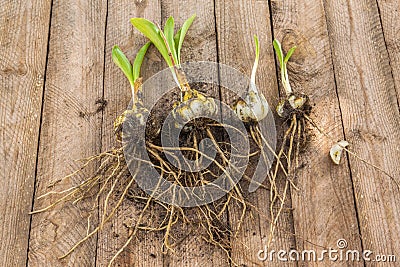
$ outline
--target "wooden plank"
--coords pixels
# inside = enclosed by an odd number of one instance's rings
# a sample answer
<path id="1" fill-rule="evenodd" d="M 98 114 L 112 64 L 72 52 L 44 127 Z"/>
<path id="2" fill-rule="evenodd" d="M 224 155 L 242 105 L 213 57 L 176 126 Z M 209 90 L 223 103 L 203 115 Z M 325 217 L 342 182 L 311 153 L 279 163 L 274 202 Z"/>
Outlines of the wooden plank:
<path id="1" fill-rule="evenodd" d="M 251 69 L 253 65 L 255 52 L 254 47 L 253 35 L 257 34 L 260 40 L 260 63 L 257 74 L 256 84 L 266 97 L 272 107 L 277 105 L 278 91 L 272 41 L 269 8 L 267 1 L 216 1 L 216 14 L 218 38 L 219 56 L 220 62 L 231 66 L 241 71 L 250 77 Z M 232 250 L 231 254 L 234 264 L 241 266 L 253 266 L 268 265 L 268 262 L 261 262 L 257 257 L 258 250 L 263 250 L 267 243 L 269 231 L 269 194 L 265 189 L 260 189 L 249 196 L 249 200 L 262 214 L 252 211 L 252 215 L 248 215 L 243 222 L 241 230 L 235 240 L 231 240 Z M 294 247 L 293 229 L 293 224 L 291 212 L 283 212 L 278 225 L 273 249 L 289 249 Z M 237 223 L 242 212 L 233 206 L 229 211 L 229 218 L 232 228 Z M 223 92 L 222 97 L 224 101 L 230 103 L 232 99 L 229 95 Z M 287 266 L 295 266 L 295 263 L 287 263 Z M 242 189 L 246 191 L 247 187 Z"/>
<path id="2" fill-rule="evenodd" d="M 116 65 L 112 62 L 111 53 L 113 45 L 119 45 L 129 59 L 133 60 L 136 53 L 146 41 L 146 38 L 132 26 L 129 20 L 134 17 L 143 17 L 152 21 L 159 23 L 161 22 L 161 7 L 159 1 L 114 1 L 110 0 L 108 4 L 108 15 L 106 39 L 106 47 L 104 93 L 105 98 L 108 102 L 108 106 L 105 110 L 103 120 L 103 127 L 102 150 L 106 151 L 117 145 L 115 139 L 113 127 L 113 123 L 116 117 L 120 115 L 128 106 L 131 96 L 131 91 L 129 82 Z M 97 266 L 106 266 L 111 259 L 124 244 L 126 242 L 130 232 L 129 226 L 136 220 L 140 213 L 139 207 L 133 202 L 125 200 L 120 209 L 110 223 L 107 223 L 98 238 L 97 261 Z M 114 262 L 113 266 L 163 266 L 163 255 L 161 252 L 161 247 L 162 233 L 147 233 L 139 232 L 126 249 Z M 141 71 L 145 79 L 156 73 L 164 67 L 156 49 L 152 46 L 148 52 Z M 100 212 L 102 212 L 104 197 L 100 203 Z"/>
<path id="3" fill-rule="evenodd" d="M 102 98 L 103 90 L 103 78 L 104 38 L 106 11 L 106 1 L 54 1 L 51 20 L 50 45 L 45 87 L 43 116 L 40 139 L 36 195 L 34 210 L 44 207 L 55 200 L 57 196 L 38 200 L 37 197 L 49 191 L 48 186 L 50 182 L 60 178 L 76 170 L 81 164 L 75 160 L 93 155 L 99 152 L 101 139 L 101 111 L 96 101 Z M 85 212 L 70 205 L 56 207 L 48 212 L 33 216 L 29 252 L 29 266 L 93 266 L 95 262 L 96 244 L 96 238 L 90 239 L 64 260 L 57 259 L 68 251 L 72 246 L 86 235 L 86 227 Z M 66 179 L 57 185 L 59 189 L 66 189 L 77 184 L 86 178 L 84 174 L 72 179 Z M 94 170 L 89 170 L 88 174 Z"/>
<path id="4" fill-rule="evenodd" d="M 206 61 L 217 62 L 217 49 L 214 12 L 214 0 L 207 0 L 198 2 L 183 0 L 176 1 L 172 0 L 162 0 L 162 13 L 163 25 L 169 16 L 174 16 L 177 26 L 181 26 L 185 20 L 195 13 L 197 14 L 196 18 L 187 34 L 182 51 L 182 62 L 187 62 Z M 228 262 L 226 254 L 223 250 L 212 245 L 203 240 L 201 236 L 205 234 L 203 230 L 199 229 L 183 240 L 179 247 L 175 247 L 176 254 L 169 253 L 165 258 L 164 266 L 227 266 Z M 211 86 L 207 89 L 206 94 L 219 100 L 219 90 L 218 86 Z M 186 210 L 190 213 L 189 208 Z"/>
<path id="5" fill-rule="evenodd" d="M 384 169 L 397 179 L 400 175 L 400 161 L 399 157 L 400 139 L 400 131 L 399 127 L 400 119 L 393 77 L 390 70 L 388 53 L 385 46 L 377 5 L 375 1 L 324 1 L 326 11 L 328 30 L 331 42 L 335 69 L 337 88 L 341 109 L 346 139 L 351 143 L 350 147 L 360 157 Z M 360 229 L 364 248 L 383 254 L 400 254 L 400 215 L 398 211 L 400 204 L 399 189 L 392 180 L 381 172 L 350 156 L 350 161 L 359 217 Z M 375 266 L 374 263 L 367 263 L 367 266 Z M 386 266 L 396 266 L 394 262 Z"/>
<path id="6" fill-rule="evenodd" d="M 175 17 L 176 30 L 181 27 L 185 20 L 196 13 L 196 17 L 185 38 L 181 53 L 182 60 L 182 64 L 193 62 L 204 61 L 217 62 L 217 50 L 214 13 L 214 1 L 210 0 L 203 1 L 202 3 L 193 3 L 187 0 L 171 1 L 173 0 L 161 0 L 163 25 L 170 16 Z M 219 97 L 219 90 L 217 86 L 210 86 L 206 93 L 214 98 Z"/>
<path id="7" fill-rule="evenodd" d="M 0 233 L 0 266 L 25 266 L 27 255 L 30 218 L 29 213 L 32 206 L 32 198 L 34 190 L 34 182 L 41 108 L 42 104 L 43 82 L 46 58 L 51 5 L 50 1 L 0 1 L 0 8 L 0 143 L 0 179 L 1 183 L 0 192 L 0 222 L 1 226 Z"/>
<path id="8" fill-rule="evenodd" d="M 395 0 L 385 1 L 377 0 L 379 11 L 385 42 L 389 55 L 391 69 L 397 91 L 398 102 L 400 102 L 400 41 L 398 37 L 400 30 L 400 18 L 399 14 L 400 6 L 400 2 Z"/>
<path id="9" fill-rule="evenodd" d="M 312 107 L 311 119 L 333 138 L 327 138 L 315 128 L 309 127 L 308 134 L 312 137 L 304 152 L 300 154 L 300 166 L 305 166 L 295 172 L 297 177 L 296 182 L 300 190 L 292 190 L 292 200 L 297 246 L 298 251 L 314 249 L 318 252 L 327 247 L 337 248 L 337 240 L 345 238 L 349 248 L 361 251 L 361 245 L 351 180 L 348 166 L 344 158 L 341 165 L 335 166 L 328 156 L 329 149 L 336 140 L 343 139 L 343 131 L 339 104 L 336 92 L 333 67 L 324 9 L 322 1 L 281 1 L 273 0 L 271 4 L 274 33 L 274 37 L 281 41 L 285 52 L 296 44 L 297 48 L 289 64 L 289 77 L 291 81 L 293 90 L 309 95 Z M 307 266 L 343 266 L 343 262 L 332 263 L 326 256 L 325 261 L 311 262 Z M 352 266 L 363 266 L 363 262 L 348 263 Z M 307 242 L 309 241 L 323 247 L 318 247 Z"/>

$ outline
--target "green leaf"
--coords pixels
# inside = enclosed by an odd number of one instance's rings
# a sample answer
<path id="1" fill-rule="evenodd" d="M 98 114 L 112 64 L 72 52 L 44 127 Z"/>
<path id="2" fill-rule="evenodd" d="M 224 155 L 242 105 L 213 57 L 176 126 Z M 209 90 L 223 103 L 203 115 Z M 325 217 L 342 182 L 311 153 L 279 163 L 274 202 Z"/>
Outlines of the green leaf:
<path id="1" fill-rule="evenodd" d="M 143 62 L 145 55 L 151 43 L 152 42 L 147 42 L 138 52 L 136 55 L 133 65 L 133 81 L 135 82 L 137 78 L 141 77 L 140 76 L 140 72 L 141 66 Z"/>
<path id="2" fill-rule="evenodd" d="M 196 16 L 196 14 L 193 15 L 185 21 L 180 31 L 179 37 L 179 41 L 177 49 L 177 54 L 178 62 L 179 66 L 181 64 L 181 60 L 180 55 L 181 50 L 184 39 L 188 30 L 192 24 Z"/>
<path id="3" fill-rule="evenodd" d="M 283 54 L 280 42 L 276 39 L 273 42 L 273 46 L 277 55 L 281 68 L 285 67 L 284 66 L 284 63 Z"/>
<path id="4" fill-rule="evenodd" d="M 259 57 L 259 40 L 257 36 L 258 35 L 254 35 L 255 47 L 255 53 L 256 51 L 255 59 L 252 71 L 251 77 L 251 81 L 255 84 L 255 80 L 256 72 L 258 67 Z"/>
<path id="5" fill-rule="evenodd" d="M 257 35 L 254 35 L 255 46 L 256 50 L 256 61 L 260 60 L 259 59 L 259 40 Z"/>
<path id="6" fill-rule="evenodd" d="M 172 16 L 168 18 L 164 27 L 164 34 L 170 49 L 175 62 L 178 64 L 177 53 L 175 48 L 174 31 L 174 19 Z"/>
<path id="7" fill-rule="evenodd" d="M 114 62 L 123 72 L 128 79 L 132 86 L 133 86 L 134 82 L 134 79 L 132 71 L 132 66 L 130 62 L 120 48 L 117 45 L 113 47 L 112 52 L 112 58 Z"/>
<path id="8" fill-rule="evenodd" d="M 160 34 L 160 30 L 155 24 L 150 21 L 143 18 L 133 18 L 130 20 L 133 26 L 137 29 L 151 41 L 162 55 L 164 59 L 171 68 L 172 66 L 172 62 L 169 56 L 167 48 L 165 43 L 163 39 Z"/>
<path id="9" fill-rule="evenodd" d="M 176 52 L 179 45 L 179 41 L 182 30 L 182 29 L 183 28 L 179 29 L 177 33 L 176 33 L 174 37 L 175 46 Z"/>
<path id="10" fill-rule="evenodd" d="M 283 86 L 285 90 L 286 95 L 289 96 L 293 93 L 290 84 L 287 71 L 286 64 L 289 59 L 293 53 L 295 49 L 295 47 L 291 48 L 285 58 L 283 57 L 283 53 L 282 48 L 280 43 L 276 38 L 273 42 L 273 45 L 279 61 L 280 62 L 281 76 L 281 81 Z"/>
<path id="11" fill-rule="evenodd" d="M 297 47 L 295 46 L 291 48 L 286 55 L 284 59 L 284 63 L 286 64 L 289 60 L 292 55 L 296 49 Z"/>

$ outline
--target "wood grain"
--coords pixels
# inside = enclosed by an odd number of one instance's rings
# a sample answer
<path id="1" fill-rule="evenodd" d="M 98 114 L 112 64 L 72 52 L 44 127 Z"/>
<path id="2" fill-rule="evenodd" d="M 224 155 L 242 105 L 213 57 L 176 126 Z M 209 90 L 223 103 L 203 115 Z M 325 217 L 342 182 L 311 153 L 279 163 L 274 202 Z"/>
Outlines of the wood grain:
<path id="1" fill-rule="evenodd" d="M 98 106 L 95 101 L 102 98 L 103 90 L 102 80 L 103 74 L 103 64 L 104 38 L 106 11 L 106 1 L 54 1 L 52 9 L 50 43 L 45 88 L 42 126 L 41 128 L 36 190 L 36 198 L 34 204 L 34 209 L 43 208 L 55 200 L 57 196 L 50 197 L 38 200 L 37 197 L 49 191 L 48 186 L 50 182 L 60 178 L 76 170 L 81 165 L 76 160 L 96 154 L 100 151 L 101 133 L 101 112 L 96 112 Z M 64 260 L 57 259 L 68 251 L 72 246 L 86 235 L 85 209 L 81 210 L 68 204 L 33 216 L 29 252 L 28 266 L 93 266 L 95 262 L 96 244 L 96 238 L 90 239 Z M 66 189 L 77 184 L 86 178 L 84 174 L 72 179 L 66 179 L 57 185 L 56 189 Z M 89 169 L 87 176 L 94 171 Z"/>
<path id="2" fill-rule="evenodd" d="M 32 206 L 32 199 L 34 188 L 35 172 L 41 108 L 42 104 L 43 82 L 44 78 L 51 5 L 49 1 L 0 1 L 0 138 L 0 222 L 1 226 L 0 233 L 0 266 L 24 266 L 27 258 L 28 243 L 30 220 L 29 212 Z"/>
<path id="3" fill-rule="evenodd" d="M 133 28 L 129 20 L 134 17 L 143 17 L 155 22 L 160 23 L 161 19 L 161 9 L 159 1 L 114 1 L 110 0 L 108 4 L 108 14 L 106 38 L 105 63 L 104 97 L 109 103 L 104 113 L 103 120 L 103 128 L 102 148 L 104 152 L 116 145 L 113 127 L 113 123 L 116 117 L 120 115 L 128 106 L 131 96 L 130 84 L 120 69 L 112 63 L 111 53 L 113 45 L 119 45 L 124 52 L 132 62 L 136 53 L 146 41 L 142 34 Z M 125 200 L 118 212 L 110 222 L 106 224 L 102 232 L 99 233 L 97 255 L 97 266 L 107 266 L 108 263 L 115 254 L 126 242 L 130 232 L 129 226 L 136 220 L 140 213 L 139 207 L 133 201 Z M 163 262 L 163 255 L 161 252 L 161 246 L 162 234 L 156 233 L 139 233 L 137 238 L 134 239 L 127 248 L 114 262 L 113 266 L 162 266 Z M 146 78 L 157 72 L 163 66 L 154 47 L 151 47 L 146 57 L 149 57 L 144 62 L 141 71 Z M 100 202 L 100 212 L 104 211 L 103 210 L 104 197 Z M 110 202 L 115 204 L 115 199 Z"/>
<path id="4" fill-rule="evenodd" d="M 399 14 L 400 10 L 400 2 L 393 0 L 385 0 L 387 1 L 377 0 L 378 9 L 382 25 L 383 33 L 386 47 L 388 51 L 389 55 L 391 70 L 394 80 L 395 85 L 397 92 L 398 102 L 400 102 L 400 41 L 399 37 L 400 29 L 400 18 Z"/>
<path id="5" fill-rule="evenodd" d="M 179 25 L 194 12 L 198 16 L 189 32 L 183 48 L 183 61 L 216 60 L 236 68 L 249 76 L 254 58 L 253 34 L 260 35 L 261 59 L 256 82 L 272 106 L 276 106 L 279 86 L 272 44 L 273 36 L 281 40 L 285 50 L 295 44 L 299 46 L 288 67 L 294 89 L 309 94 L 314 105 L 312 117 L 333 139 L 327 138 L 314 129 L 310 131 L 312 137 L 302 160 L 304 167 L 298 171 L 297 183 L 301 191 L 292 191 L 288 206 L 293 207 L 284 213 L 272 249 L 322 249 L 310 243 L 335 248 L 337 239 L 347 239 L 349 249 L 371 250 L 376 254 L 400 254 L 400 190 L 388 176 L 350 155 L 345 155 L 340 166 L 333 166 L 327 154 L 332 142 L 344 138 L 351 143 L 350 148 L 360 157 L 384 169 L 397 179 L 400 175 L 400 116 L 399 112 L 400 90 L 400 45 L 398 36 L 400 31 L 399 0 L 282 1 L 244 0 L 208 0 L 200 2 L 185 0 L 156 0 L 29 1 L 0 1 L 0 180 L 3 184 L 0 188 L 0 266 L 105 266 L 126 239 L 129 229 L 125 226 L 137 217 L 139 208 L 127 200 L 113 221 L 96 237 L 81 246 L 70 256 L 63 260 L 58 259 L 86 234 L 86 206 L 81 210 L 69 204 L 29 218 L 28 211 L 46 206 L 57 198 L 36 199 L 49 190 L 49 183 L 77 169 L 80 165 L 76 160 L 108 149 L 115 145 L 112 122 L 128 105 L 130 97 L 129 83 L 111 59 L 111 47 L 117 43 L 131 60 L 145 40 L 129 23 L 130 17 L 145 17 L 162 25 L 171 14 Z M 250 201 L 265 214 L 259 216 L 255 211 L 247 217 L 236 240 L 232 240 L 232 262 L 228 264 L 226 255 L 194 236 L 186 239 L 177 249 L 177 255 L 163 255 L 160 250 L 163 234 L 141 233 L 116 261 L 116 266 L 227 266 L 237 264 L 243 266 L 360 266 L 365 263 L 304 262 L 278 263 L 259 262 L 256 253 L 266 245 L 269 228 L 268 216 L 269 196 L 267 191 L 260 189 L 250 196 Z M 166 66 L 157 52 L 152 46 L 142 68 L 145 79 Z M 80 182 L 85 175 L 60 182 L 55 189 L 65 189 Z M 227 221 L 234 225 L 240 217 L 239 210 L 231 205 Z M 108 104 L 103 112 L 95 102 L 104 96 Z M 232 100 L 230 95 L 224 93 L 221 98 L 228 103 Z M 212 89 L 208 94 L 218 97 L 219 91 Z M 379 266 L 373 262 L 365 262 L 366 266 Z M 387 262 L 384 266 L 397 266 Z"/>
<path id="6" fill-rule="evenodd" d="M 336 141 L 344 138 L 339 104 L 336 92 L 333 67 L 324 9 L 322 1 L 304 1 L 300 4 L 296 1 L 275 1 L 271 1 L 274 37 L 281 41 L 285 52 L 296 44 L 297 48 L 289 64 L 289 77 L 294 91 L 307 94 L 310 98 L 312 109 L 311 119 L 332 137 L 328 138 L 314 128 L 309 126 L 308 133 L 311 137 L 303 154 L 300 154 L 300 163 L 301 168 L 296 171 L 296 181 L 300 191 L 292 190 L 292 200 L 297 246 L 298 251 L 314 249 L 318 252 L 327 247 L 337 248 L 337 240 L 345 238 L 349 248 L 361 251 L 361 245 L 351 180 L 349 169 L 346 163 L 347 159 L 343 158 L 341 165 L 335 166 L 328 156 L 329 150 Z M 309 262 L 306 266 L 363 266 L 363 262 L 333 263 L 327 257 L 325 261 Z"/>
<path id="7" fill-rule="evenodd" d="M 351 143 L 350 149 L 354 151 L 358 156 L 384 169 L 397 179 L 400 175 L 400 160 L 398 156 L 400 148 L 400 119 L 394 82 L 391 72 L 388 54 L 385 44 L 376 1 L 361 1 L 324 1 L 326 11 L 328 28 L 333 55 L 337 87 L 346 139 Z M 400 255 L 400 214 L 398 208 L 400 204 L 399 189 L 391 179 L 379 171 L 367 165 L 354 157 L 350 157 L 350 163 L 360 223 L 360 230 L 364 249 L 368 249 L 378 253 L 395 254 Z M 366 266 L 378 266 L 371 262 Z M 397 266 L 394 262 L 386 266 Z"/>
<path id="8" fill-rule="evenodd" d="M 164 24 L 169 16 L 174 16 L 179 28 L 187 18 L 196 13 L 196 18 L 187 34 L 181 53 L 182 57 L 182 62 L 189 62 L 206 61 L 217 62 L 217 49 L 214 12 L 214 0 L 208 0 L 197 2 L 185 0 L 173 1 L 175 0 L 162 0 L 162 19 Z M 205 234 L 202 230 L 198 229 L 191 235 L 186 238 L 176 249 L 176 254 L 169 253 L 165 258 L 164 266 L 227 266 L 228 262 L 226 254 L 221 250 L 203 240 L 201 236 Z M 218 86 L 210 86 L 205 93 L 210 96 L 219 99 L 219 91 Z M 188 210 L 190 216 L 192 211 Z"/>
<path id="9" fill-rule="evenodd" d="M 260 41 L 260 64 L 258 69 L 256 83 L 259 89 L 267 98 L 271 106 L 277 105 L 278 91 L 272 44 L 272 37 L 268 1 L 216 1 L 216 12 L 218 39 L 219 55 L 220 62 L 233 67 L 250 76 L 255 54 L 254 47 L 253 35 L 258 34 Z M 258 209 L 261 215 L 254 211 L 246 217 L 241 230 L 236 239 L 231 241 L 232 249 L 231 255 L 234 263 L 240 266 L 253 266 L 268 265 L 268 262 L 261 262 L 257 257 L 258 250 L 263 250 L 267 242 L 269 230 L 269 192 L 263 189 L 259 189 L 254 193 L 250 195 L 248 201 Z M 290 212 L 283 212 L 281 219 L 278 224 L 279 229 L 276 234 L 274 245 L 272 249 L 289 249 L 294 247 L 293 228 L 292 216 Z M 231 225 L 235 225 L 239 220 L 241 211 L 231 205 L 229 212 L 229 218 Z M 222 98 L 225 103 L 232 101 L 231 96 L 223 92 Z M 295 266 L 295 263 L 288 263 L 288 266 Z M 247 187 L 242 189 L 247 191 Z"/>

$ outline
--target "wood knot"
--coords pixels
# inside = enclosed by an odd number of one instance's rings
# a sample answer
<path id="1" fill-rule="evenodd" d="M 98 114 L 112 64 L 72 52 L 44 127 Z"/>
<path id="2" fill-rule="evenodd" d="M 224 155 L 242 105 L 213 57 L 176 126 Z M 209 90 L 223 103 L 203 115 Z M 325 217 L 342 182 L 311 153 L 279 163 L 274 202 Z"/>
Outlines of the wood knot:
<path id="1" fill-rule="evenodd" d="M 370 143 L 382 143 L 386 141 L 387 139 L 386 137 L 381 135 L 378 133 L 370 131 L 368 131 L 360 129 L 352 129 L 350 133 L 351 133 L 350 137 Z"/>
<path id="2" fill-rule="evenodd" d="M 7 75 L 13 75 L 22 76 L 26 75 L 28 70 L 26 66 L 22 63 L 15 66 L 7 66 L 4 68 L 0 69 L 0 73 Z"/>
<path id="3" fill-rule="evenodd" d="M 285 53 L 294 46 L 298 46 L 290 59 L 298 64 L 304 64 L 305 60 L 312 59 L 316 57 L 316 51 L 312 44 L 309 41 L 303 34 L 292 29 L 287 29 L 284 34 L 282 41 L 282 47 Z"/>
<path id="4" fill-rule="evenodd" d="M 147 4 L 147 0 L 135 0 L 134 2 L 137 7 L 145 7 Z"/>

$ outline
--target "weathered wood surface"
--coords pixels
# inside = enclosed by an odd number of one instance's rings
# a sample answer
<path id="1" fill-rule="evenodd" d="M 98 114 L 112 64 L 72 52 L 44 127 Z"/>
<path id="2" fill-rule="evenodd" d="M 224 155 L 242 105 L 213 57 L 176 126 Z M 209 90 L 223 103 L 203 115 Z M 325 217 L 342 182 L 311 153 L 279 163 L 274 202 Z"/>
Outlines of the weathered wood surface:
<path id="1" fill-rule="evenodd" d="M 259 35 L 261 54 L 256 83 L 259 90 L 263 92 L 273 107 L 277 104 L 278 89 L 273 49 L 271 45 L 272 39 L 271 22 L 268 18 L 270 17 L 268 2 L 264 1 L 222 1 L 216 1 L 216 10 L 219 56 L 220 62 L 233 67 L 250 76 L 254 60 L 255 50 L 253 35 Z M 268 191 L 260 188 L 257 193 L 249 196 L 249 201 L 255 206 L 252 210 L 252 214 L 246 217 L 238 234 L 237 242 L 232 243 L 231 261 L 240 266 L 258 266 L 263 263 L 257 259 L 257 252 L 267 244 L 270 224 L 269 205 L 270 196 Z M 276 250 L 283 249 L 288 250 L 295 246 L 294 242 L 293 229 L 293 222 L 291 213 L 284 212 L 278 223 L 278 229 L 272 248 Z M 241 209 L 231 205 L 229 212 L 229 218 L 233 225 L 239 221 L 241 216 Z M 222 100 L 227 102 L 231 101 L 229 93 L 223 91 Z M 287 263 L 287 266 L 295 266 L 295 263 Z M 261 215 L 257 214 L 256 210 L 262 211 Z"/>
<path id="2" fill-rule="evenodd" d="M 326 1 L 325 5 L 336 80 L 337 89 L 342 115 L 345 137 L 352 144 L 351 149 L 357 153 L 360 157 L 386 170 L 398 180 L 400 176 L 400 122 L 399 109 L 393 76 L 376 1 Z M 383 173 L 350 156 L 350 164 L 357 208 L 363 248 L 380 253 L 400 253 L 399 237 L 400 233 L 400 206 L 399 187 Z M 399 263 L 388 263 L 387 266 L 395 266 Z M 367 266 L 375 266 L 376 263 L 368 263 Z"/>
<path id="3" fill-rule="evenodd" d="M 400 40 L 399 36 L 400 28 L 400 18 L 399 14 L 400 10 L 400 2 L 392 0 L 390 1 L 382 1 L 377 1 L 378 5 L 378 9 L 382 26 L 384 39 L 386 48 L 389 54 L 389 60 L 394 81 L 397 92 L 398 102 L 400 101 Z"/>
<path id="4" fill-rule="evenodd" d="M 249 75 L 254 57 L 253 33 L 260 35 L 261 57 L 257 83 L 272 106 L 276 105 L 280 83 L 271 43 L 274 38 L 281 39 L 285 50 L 294 44 L 299 47 L 288 67 L 294 89 L 309 94 L 314 105 L 312 118 L 331 138 L 326 137 L 314 129 L 310 143 L 301 161 L 305 167 L 299 170 L 297 181 L 301 191 L 291 190 L 291 208 L 282 215 L 273 249 L 323 249 L 319 246 L 336 248 L 336 241 L 341 238 L 347 239 L 349 249 L 368 249 L 380 254 L 395 254 L 400 261 L 400 205 L 399 188 L 389 177 L 351 155 L 346 155 L 340 166 L 334 166 L 326 156 L 333 141 L 344 138 L 351 143 L 350 148 L 360 157 L 384 169 L 398 180 L 400 176 L 400 114 L 399 2 L 394 0 L 286 1 L 234 1 L 210 0 L 198 2 L 186 0 L 84 1 L 2 1 L 0 5 L 0 131 L 1 135 L 0 240 L 0 262 L 2 266 L 105 266 L 112 256 L 126 240 L 128 232 L 125 224 L 137 214 L 135 206 L 125 204 L 116 218 L 97 236 L 89 240 L 64 260 L 57 259 L 86 234 L 86 222 L 76 208 L 70 205 L 57 207 L 51 211 L 29 217 L 28 211 L 46 206 L 51 201 L 37 198 L 48 191 L 48 183 L 78 168 L 76 160 L 109 149 L 114 144 L 112 121 L 128 105 L 130 93 L 127 81 L 111 61 L 111 47 L 118 43 L 131 59 L 145 40 L 129 23 L 130 17 L 144 17 L 162 24 L 172 14 L 178 24 L 195 12 L 198 16 L 187 37 L 184 61 L 209 60 L 227 64 Z M 189 238 L 179 247 L 177 255 L 163 255 L 159 248 L 162 236 L 153 233 L 141 234 L 116 261 L 116 266 L 226 266 L 236 264 L 247 266 L 379 266 L 374 262 L 328 262 L 271 263 L 258 261 L 256 253 L 266 245 L 269 224 L 265 216 L 247 217 L 237 240 L 232 246 L 230 264 L 223 252 L 211 248 L 200 239 Z M 165 67 L 155 49 L 151 48 L 143 70 L 145 78 Z M 260 189 L 250 197 L 255 207 L 268 209 L 268 191 Z M 78 183 L 83 176 L 60 182 L 61 189 Z M 98 106 L 95 101 L 104 97 L 109 102 L 104 110 L 96 113 Z M 240 216 L 232 206 L 227 220 L 234 222 Z M 218 98 L 218 91 L 209 92 Z M 397 266 L 395 262 L 384 266 Z M 221 99 L 229 101 L 226 94 Z"/>
<path id="5" fill-rule="evenodd" d="M 185 0 L 161 0 L 162 14 L 163 25 L 169 16 L 173 16 L 179 27 L 191 15 L 196 14 L 196 19 L 188 33 L 182 51 L 182 62 L 210 61 L 217 62 L 217 38 L 215 30 L 214 0 L 204 0 L 191 3 Z M 222 250 L 216 249 L 199 236 L 205 232 L 202 228 L 195 233 L 185 237 L 181 244 L 176 250 L 176 255 L 170 253 L 164 257 L 164 266 L 193 266 L 218 267 L 227 266 L 229 263 L 228 258 Z M 219 94 L 218 86 L 210 86 L 207 90 L 207 94 L 219 99 Z"/>
<path id="6" fill-rule="evenodd" d="M 292 190 L 292 203 L 296 237 L 296 247 L 300 250 L 314 249 L 316 247 L 308 242 L 318 244 L 326 248 L 330 247 L 335 248 L 338 239 L 345 238 L 350 248 L 362 251 L 351 180 L 348 164 L 333 166 L 329 157 L 327 156 L 332 143 L 339 139 L 343 139 L 343 129 L 339 104 L 336 92 L 333 66 L 324 8 L 322 1 L 305 1 L 300 5 L 295 1 L 271 1 L 272 22 L 275 38 L 282 41 L 283 47 L 286 51 L 296 44 L 297 48 L 289 65 L 289 70 L 293 72 L 291 79 L 293 90 L 305 93 L 310 96 L 313 108 L 311 119 L 317 122 L 332 138 L 328 138 L 316 129 L 309 128 L 310 139 L 299 163 L 302 167 L 297 172 L 297 182 L 299 190 Z M 323 261 L 309 263 L 309 266 L 363 266 L 362 262 L 350 262 L 346 264 L 342 262 L 332 263 L 327 259 Z M 318 251 L 324 249 L 319 247 Z"/>
<path id="7" fill-rule="evenodd" d="M 151 1 L 147 2 L 135 1 L 108 1 L 107 31 L 106 33 L 105 62 L 106 66 L 113 66 L 105 68 L 104 78 L 104 96 L 109 103 L 104 111 L 103 119 L 102 138 L 102 147 L 104 152 L 110 149 L 116 144 L 113 128 L 113 123 L 116 117 L 120 115 L 127 107 L 131 98 L 131 92 L 129 83 L 114 64 L 111 58 L 111 53 L 113 45 L 119 45 L 129 58 L 134 58 L 135 53 L 146 41 L 139 32 L 135 30 L 129 22 L 129 18 L 136 17 L 143 17 L 160 23 L 161 17 L 161 7 L 159 1 Z M 97 266 L 106 266 L 114 255 L 126 241 L 129 234 L 129 230 L 126 226 L 131 224 L 140 211 L 135 206 L 130 203 L 124 203 L 110 223 L 106 224 L 103 230 L 99 233 L 97 251 Z M 126 252 L 116 259 L 115 266 L 161 266 L 163 263 L 163 256 L 159 248 L 161 235 L 156 235 L 151 232 L 134 240 L 128 248 Z M 150 60 L 146 61 L 142 69 L 142 74 L 151 75 L 162 69 L 161 61 Z M 151 58 L 157 58 L 155 50 L 150 51 Z M 102 212 L 104 198 L 100 203 L 100 212 Z"/>
<path id="8" fill-rule="evenodd" d="M 53 1 L 47 66 L 40 137 L 34 206 L 35 210 L 45 207 L 54 201 L 57 196 L 38 200 L 39 196 L 49 191 L 48 185 L 53 181 L 61 178 L 77 169 L 81 163 L 75 160 L 91 156 L 99 152 L 101 148 L 101 132 L 102 112 L 96 112 L 98 106 L 95 101 L 102 98 L 103 92 L 104 27 L 107 1 Z M 28 266 L 35 266 L 91 266 L 95 264 L 96 246 L 96 238 L 91 239 L 68 257 L 60 261 L 58 258 L 68 251 L 75 243 L 85 237 L 87 222 L 77 209 L 71 205 L 60 205 L 48 212 L 33 215 L 30 234 Z M 76 185 L 85 177 L 85 173 L 75 177 L 63 180 L 58 184 L 58 188 L 66 188 Z"/>
<path id="9" fill-rule="evenodd" d="M 31 209 L 34 189 L 38 140 L 40 125 L 40 113 L 42 105 L 42 96 L 45 71 L 50 12 L 51 6 L 50 1 L 0 1 L 0 162 L 1 166 L 0 179 L 1 184 L 0 189 L 0 266 L 22 266 L 26 263 L 29 232 L 30 217 L 28 213 Z"/>

